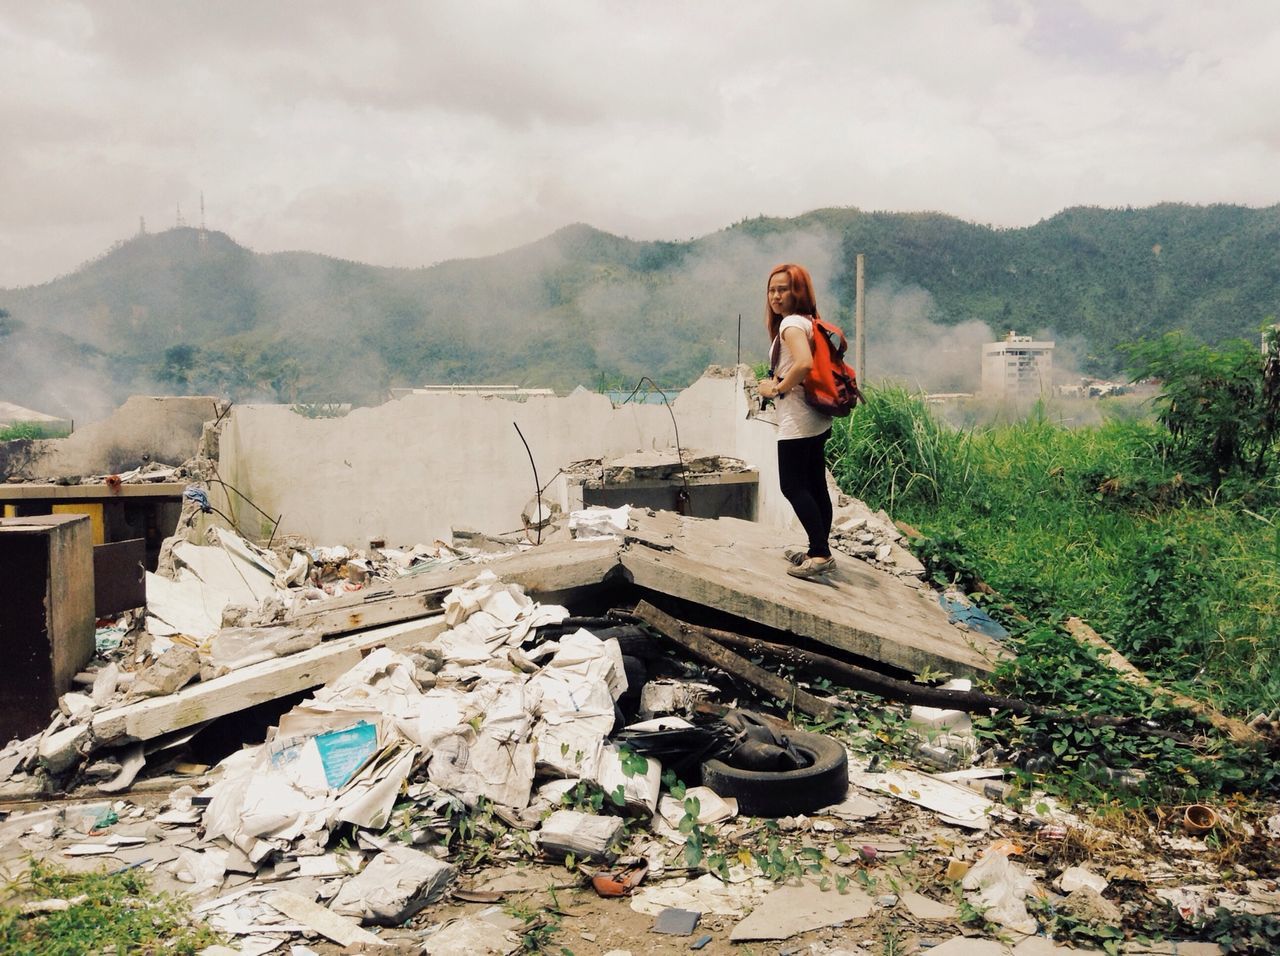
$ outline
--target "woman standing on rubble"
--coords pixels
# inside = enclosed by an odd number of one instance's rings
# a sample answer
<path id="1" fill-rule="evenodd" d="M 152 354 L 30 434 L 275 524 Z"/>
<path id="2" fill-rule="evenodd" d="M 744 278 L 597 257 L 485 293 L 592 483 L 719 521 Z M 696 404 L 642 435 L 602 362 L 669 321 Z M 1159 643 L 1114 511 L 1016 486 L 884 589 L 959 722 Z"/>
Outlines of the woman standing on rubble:
<path id="1" fill-rule="evenodd" d="M 805 267 L 786 263 L 771 270 L 766 291 L 766 326 L 771 342 L 771 376 L 760 383 L 759 392 L 763 398 L 776 399 L 778 426 L 778 465 L 781 491 L 794 510 L 809 539 L 807 549 L 789 549 L 784 553 L 791 565 L 787 573 L 800 578 L 816 578 L 832 570 L 835 563 L 828 544 L 834 509 L 826 485 L 825 444 L 830 435 L 831 419 L 806 403 L 802 385 L 813 363 L 812 319 L 818 316 L 812 280 Z"/>

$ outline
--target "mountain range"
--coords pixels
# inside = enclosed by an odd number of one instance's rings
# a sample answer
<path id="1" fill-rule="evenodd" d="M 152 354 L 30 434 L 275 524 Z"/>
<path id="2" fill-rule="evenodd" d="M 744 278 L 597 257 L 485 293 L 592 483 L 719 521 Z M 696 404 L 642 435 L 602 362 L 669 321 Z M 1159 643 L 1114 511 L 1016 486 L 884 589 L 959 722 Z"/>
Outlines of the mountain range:
<path id="1" fill-rule="evenodd" d="M 689 241 L 636 241 L 578 224 L 500 255 L 409 269 L 379 267 L 306 252 L 256 253 L 221 232 L 184 227 L 128 239 L 70 274 L 40 285 L 0 290 L 0 399 L 79 419 L 98 417 L 133 392 L 213 393 L 239 400 L 376 403 L 395 385 L 493 383 L 556 387 L 631 387 L 643 376 L 678 388 L 709 365 L 764 359 L 763 292 L 770 266 L 783 261 L 803 262 L 815 273 L 822 312 L 851 331 L 855 254 L 866 255 L 869 378 L 900 377 L 940 391 L 972 386 L 977 364 L 976 344 L 1014 330 L 1057 340 L 1072 371 L 1107 376 L 1123 372 L 1122 343 L 1180 328 L 1209 343 L 1250 336 L 1280 311 L 1280 207 L 1161 205 L 1140 209 L 1071 208 L 1027 228 L 995 228 L 940 214 L 823 209 L 792 218 L 753 218 Z"/>

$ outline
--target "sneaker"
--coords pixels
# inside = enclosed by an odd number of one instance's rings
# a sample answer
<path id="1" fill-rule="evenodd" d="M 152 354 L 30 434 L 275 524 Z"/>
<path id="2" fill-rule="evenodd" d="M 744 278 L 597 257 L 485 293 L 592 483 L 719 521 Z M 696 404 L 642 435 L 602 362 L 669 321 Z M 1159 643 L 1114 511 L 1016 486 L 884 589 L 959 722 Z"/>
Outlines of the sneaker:
<path id="1" fill-rule="evenodd" d="M 807 548 L 803 547 L 797 548 L 789 548 L 784 551 L 784 557 L 791 565 L 799 565 L 807 559 L 808 555 Z"/>
<path id="2" fill-rule="evenodd" d="M 787 569 L 788 574 L 795 577 L 805 579 L 813 579 L 824 575 L 835 568 L 835 557 L 820 558 L 808 557 L 801 562 Z"/>

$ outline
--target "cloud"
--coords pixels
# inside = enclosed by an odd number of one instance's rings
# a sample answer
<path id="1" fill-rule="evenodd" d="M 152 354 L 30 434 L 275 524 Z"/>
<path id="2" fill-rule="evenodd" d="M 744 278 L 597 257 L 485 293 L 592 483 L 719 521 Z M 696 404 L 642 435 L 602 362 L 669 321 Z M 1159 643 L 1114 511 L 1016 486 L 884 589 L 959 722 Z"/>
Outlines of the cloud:
<path id="1" fill-rule="evenodd" d="M 0 287 L 48 280 L 133 232 L 141 215 L 155 228 L 172 222 L 180 202 L 190 221 L 204 191 L 210 223 L 259 251 L 302 248 L 392 266 L 501 252 L 577 220 L 638 238 L 686 239 L 758 213 L 789 216 L 823 206 L 942 211 L 980 222 L 1022 226 L 1073 204 L 1143 205 L 1160 201 L 1275 203 L 1274 170 L 1280 157 L 1280 23 L 1271 0 L 1212 5 L 1171 0 L 887 4 L 812 0 L 786 9 L 758 0 L 701 4 L 492 0 L 353 4 L 333 0 L 204 4 L 186 0 L 68 0 L 0 6 L 0 50 L 10 82 L 0 85 L 0 121 L 7 133 L 0 182 Z"/>

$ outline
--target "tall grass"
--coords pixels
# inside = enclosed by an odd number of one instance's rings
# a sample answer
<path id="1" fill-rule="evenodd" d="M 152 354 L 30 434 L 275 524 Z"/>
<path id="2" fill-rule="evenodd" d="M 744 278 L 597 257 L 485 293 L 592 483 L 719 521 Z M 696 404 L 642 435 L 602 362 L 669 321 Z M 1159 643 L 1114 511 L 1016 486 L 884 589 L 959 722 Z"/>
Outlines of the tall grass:
<path id="1" fill-rule="evenodd" d="M 831 468 L 843 490 L 912 524 L 948 548 L 1033 620 L 1049 621 L 1064 615 L 1081 615 L 1156 679 L 1179 684 L 1236 712 L 1280 707 L 1280 499 L 1272 488 L 1253 487 L 1232 500 L 1204 498 L 1160 458 L 1157 428 L 1151 422 L 1123 420 L 1072 430 L 1050 421 L 1041 407 L 1019 422 L 959 430 L 941 424 L 921 400 L 898 388 L 871 390 L 867 404 L 839 423 L 828 446 Z"/>
<path id="2" fill-rule="evenodd" d="M 867 401 L 849 418 L 838 420 L 827 447 L 830 467 L 845 492 L 891 510 L 910 503 L 938 504 L 965 494 L 972 479 L 970 434 L 949 428 L 932 416 L 921 398 L 898 386 L 866 389 Z"/>

